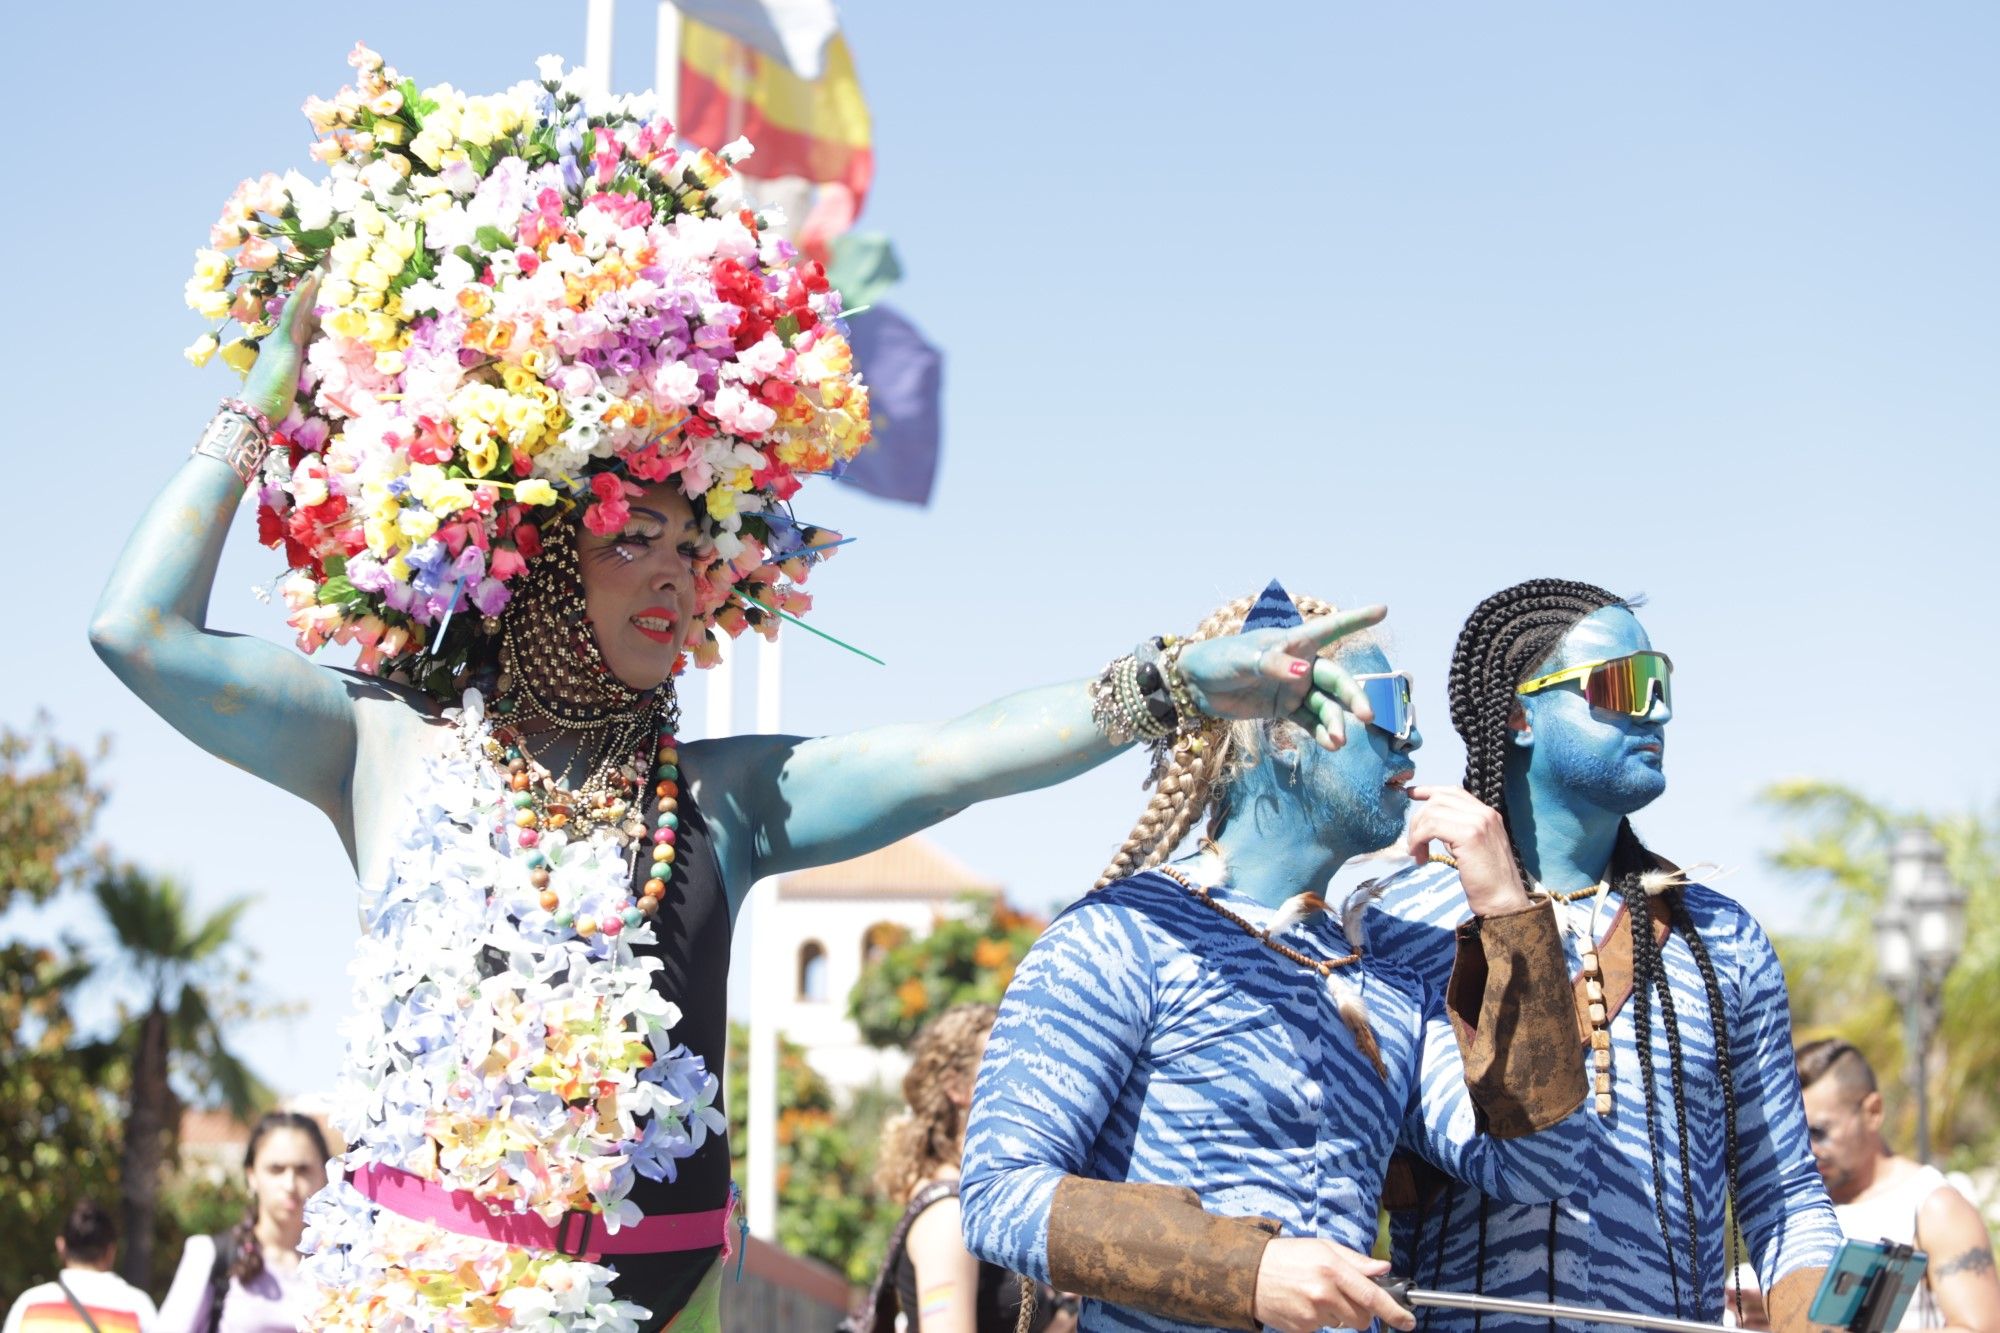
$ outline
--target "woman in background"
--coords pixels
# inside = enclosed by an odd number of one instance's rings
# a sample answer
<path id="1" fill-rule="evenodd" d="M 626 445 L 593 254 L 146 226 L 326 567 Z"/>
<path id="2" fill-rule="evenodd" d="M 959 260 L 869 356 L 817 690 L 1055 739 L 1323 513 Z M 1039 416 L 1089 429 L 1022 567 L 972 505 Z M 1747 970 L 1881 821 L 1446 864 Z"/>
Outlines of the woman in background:
<path id="1" fill-rule="evenodd" d="M 905 1314 L 907 1333 L 1014 1333 L 1021 1315 L 1021 1281 L 1014 1273 L 971 1256 L 962 1239 L 958 1184 L 966 1118 L 974 1081 L 997 1011 L 991 1004 L 959 1004 L 936 1016 L 919 1031 L 911 1047 L 912 1062 L 902 1084 L 907 1107 L 884 1126 L 875 1181 L 883 1196 L 905 1207 L 862 1320 L 875 1313 L 874 1329 L 883 1327 L 897 1304 Z M 1062 1333 L 1074 1327 L 1071 1315 L 1054 1313 L 1050 1292 L 1043 1288 L 1027 1328 Z"/>
<path id="2" fill-rule="evenodd" d="M 332 1154 L 317 1121 L 296 1112 L 273 1111 L 260 1118 L 252 1129 L 244 1158 L 249 1202 L 243 1221 L 218 1236 L 190 1236 L 159 1319 L 159 1333 L 292 1333 L 310 1307 L 310 1284 L 298 1274 L 305 1201 L 326 1184 L 325 1165 Z"/>

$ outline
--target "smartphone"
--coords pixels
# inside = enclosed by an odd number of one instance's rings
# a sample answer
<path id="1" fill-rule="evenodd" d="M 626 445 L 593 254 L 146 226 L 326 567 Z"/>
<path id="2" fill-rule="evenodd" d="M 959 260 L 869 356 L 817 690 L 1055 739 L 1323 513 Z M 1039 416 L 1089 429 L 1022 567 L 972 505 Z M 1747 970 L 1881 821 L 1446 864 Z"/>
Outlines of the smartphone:
<path id="1" fill-rule="evenodd" d="M 1851 1333 L 1879 1333 L 1897 1327 L 1928 1266 L 1926 1253 L 1887 1240 L 1877 1242 L 1850 1240 L 1844 1243 L 1825 1275 L 1807 1315 L 1810 1323 L 1843 1329 Z"/>

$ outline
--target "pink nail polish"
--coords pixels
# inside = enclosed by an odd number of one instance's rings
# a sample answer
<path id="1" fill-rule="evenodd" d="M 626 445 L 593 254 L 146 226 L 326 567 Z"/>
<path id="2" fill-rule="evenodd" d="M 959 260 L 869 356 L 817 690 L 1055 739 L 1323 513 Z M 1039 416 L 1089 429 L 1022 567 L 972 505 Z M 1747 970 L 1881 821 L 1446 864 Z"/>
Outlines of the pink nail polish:
<path id="1" fill-rule="evenodd" d="M 1290 665 L 1290 669 L 1291 675 L 1295 677 L 1302 676 L 1306 673 L 1309 668 L 1309 664 L 1301 660 L 1293 660 Z"/>

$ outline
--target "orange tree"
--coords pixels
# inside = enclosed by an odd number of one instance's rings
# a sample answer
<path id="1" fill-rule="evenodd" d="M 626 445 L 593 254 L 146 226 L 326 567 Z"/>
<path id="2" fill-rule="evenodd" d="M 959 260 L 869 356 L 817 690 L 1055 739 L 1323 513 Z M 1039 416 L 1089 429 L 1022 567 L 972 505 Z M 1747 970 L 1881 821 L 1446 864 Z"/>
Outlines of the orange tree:
<path id="1" fill-rule="evenodd" d="M 900 1103 L 890 1092 L 863 1089 L 841 1108 L 825 1079 L 807 1063 L 802 1046 L 781 1037 L 779 1046 L 777 1146 L 777 1226 L 779 1243 L 786 1251 L 827 1262 L 857 1284 L 870 1281 L 899 1210 L 879 1202 L 872 1179 L 881 1123 Z M 741 1024 L 730 1025 L 727 1095 L 734 1179 L 748 1179 L 744 1155 L 747 1106 L 747 1033 Z"/>
<path id="2" fill-rule="evenodd" d="M 965 914 L 941 917 L 927 935 L 898 940 L 864 970 L 849 997 L 849 1013 L 865 1040 L 876 1046 L 905 1046 L 931 1016 L 955 1004 L 973 1002 L 997 1003 L 1025 953 L 1047 924 L 1044 919 L 1016 911 L 997 898 L 967 899 Z"/>

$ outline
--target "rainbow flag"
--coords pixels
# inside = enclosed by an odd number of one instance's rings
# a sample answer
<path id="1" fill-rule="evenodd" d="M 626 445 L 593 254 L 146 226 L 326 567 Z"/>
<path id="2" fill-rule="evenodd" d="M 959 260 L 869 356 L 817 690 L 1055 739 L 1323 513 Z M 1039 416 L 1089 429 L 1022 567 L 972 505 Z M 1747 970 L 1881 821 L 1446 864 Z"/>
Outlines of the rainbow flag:
<path id="1" fill-rule="evenodd" d="M 842 187 L 852 195 L 856 214 L 871 183 L 874 169 L 870 119 L 844 38 L 836 33 L 825 46 L 823 71 L 818 79 L 803 79 L 778 60 L 725 33 L 684 17 L 681 28 L 677 123 L 680 134 L 692 142 L 716 148 L 741 135 L 756 147 L 744 170 L 758 178 L 796 176 L 818 184 Z"/>

